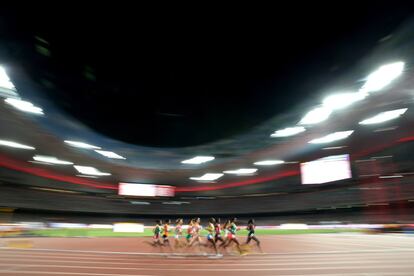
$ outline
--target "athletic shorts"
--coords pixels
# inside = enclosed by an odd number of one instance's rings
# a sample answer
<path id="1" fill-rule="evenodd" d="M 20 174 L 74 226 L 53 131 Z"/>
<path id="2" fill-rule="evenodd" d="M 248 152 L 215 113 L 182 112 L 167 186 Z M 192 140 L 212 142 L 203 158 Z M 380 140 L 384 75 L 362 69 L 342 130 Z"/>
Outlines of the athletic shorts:
<path id="1" fill-rule="evenodd" d="M 221 235 L 220 234 L 216 234 L 215 237 L 215 239 L 220 239 L 221 237 Z"/>
<path id="2" fill-rule="evenodd" d="M 213 235 L 212 234 L 208 234 L 207 236 L 207 240 L 213 240 Z"/>
<path id="3" fill-rule="evenodd" d="M 167 241 L 168 237 L 167 235 L 163 235 L 162 237 L 165 241 L 166 239 Z"/>
<path id="4" fill-rule="evenodd" d="M 234 234 L 230 233 L 228 233 L 227 238 L 230 240 L 234 239 L 236 236 Z"/>
<path id="5" fill-rule="evenodd" d="M 157 240 L 158 238 L 159 240 L 159 234 L 154 234 L 153 239 Z"/>
<path id="6" fill-rule="evenodd" d="M 249 233 L 248 236 L 250 238 L 254 236 L 256 234 L 252 233 Z"/>
<path id="7" fill-rule="evenodd" d="M 189 240 L 193 237 L 192 236 L 191 234 L 187 234 L 186 239 Z"/>

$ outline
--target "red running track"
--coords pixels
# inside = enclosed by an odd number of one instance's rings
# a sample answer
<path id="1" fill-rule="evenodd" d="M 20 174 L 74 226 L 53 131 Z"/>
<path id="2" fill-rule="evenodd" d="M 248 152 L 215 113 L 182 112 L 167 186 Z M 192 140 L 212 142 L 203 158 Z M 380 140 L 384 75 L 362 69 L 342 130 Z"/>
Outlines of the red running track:
<path id="1" fill-rule="evenodd" d="M 253 252 L 245 256 L 234 255 L 227 251 L 222 258 L 214 259 L 209 255 L 203 256 L 205 248 L 199 248 L 179 254 L 169 253 L 165 248 L 162 253 L 159 248 L 155 249 L 145 243 L 149 238 L 43 238 L 21 239 L 0 239 L 0 275 L 14 276 L 37 275 L 131 276 L 136 275 L 216 275 L 237 276 L 252 275 L 323 275 L 327 276 L 354 275 L 376 276 L 381 275 L 414 275 L 414 236 L 406 235 L 329 234 L 308 235 L 261 236 L 264 254 Z M 33 244 L 32 248 L 17 249 L 12 247 Z"/>

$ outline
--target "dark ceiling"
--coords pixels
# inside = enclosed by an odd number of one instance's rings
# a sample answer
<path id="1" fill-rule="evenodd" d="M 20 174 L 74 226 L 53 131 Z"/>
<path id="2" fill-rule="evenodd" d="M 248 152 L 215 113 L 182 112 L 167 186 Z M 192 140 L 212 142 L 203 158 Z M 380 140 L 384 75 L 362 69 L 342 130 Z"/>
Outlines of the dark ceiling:
<path id="1" fill-rule="evenodd" d="M 324 4 L 313 4 L 300 10 L 295 7 L 258 12 L 203 14 L 195 12 L 190 15 L 186 13 L 121 12 L 113 11 L 108 14 L 52 14 L 23 17 L 10 16 L 1 18 L 2 56 L 11 63 L 18 63 L 54 104 L 94 130 L 109 137 L 136 145 L 163 147 L 181 147 L 205 144 L 244 133 L 261 123 L 289 111 L 304 99 L 311 100 L 315 91 L 322 91 L 332 84 L 338 76 L 345 74 L 411 14 L 406 6 L 398 7 L 375 1 L 375 5 L 358 2 L 358 6 L 339 4 L 332 8 Z"/>

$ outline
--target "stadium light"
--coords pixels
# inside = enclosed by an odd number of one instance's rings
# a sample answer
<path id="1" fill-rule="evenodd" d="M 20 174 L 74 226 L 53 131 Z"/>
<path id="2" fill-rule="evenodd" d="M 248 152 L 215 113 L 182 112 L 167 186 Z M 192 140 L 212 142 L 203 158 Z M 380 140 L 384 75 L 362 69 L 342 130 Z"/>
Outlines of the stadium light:
<path id="1" fill-rule="evenodd" d="M 73 162 L 57 159 L 56 157 L 50 156 L 48 156 L 36 155 L 32 158 L 37 161 L 42 162 L 53 164 L 62 165 L 72 165 L 73 163 Z"/>
<path id="2" fill-rule="evenodd" d="M 352 130 L 348 131 L 345 131 L 335 132 L 327 135 L 320 138 L 314 139 L 308 142 L 308 143 L 315 144 L 329 143 L 335 141 L 344 139 L 351 135 L 354 131 Z"/>
<path id="3" fill-rule="evenodd" d="M 223 176 L 223 174 L 221 173 L 207 173 L 200 177 L 190 177 L 191 180 L 202 181 L 213 181 Z"/>
<path id="4" fill-rule="evenodd" d="M 404 69 L 405 63 L 403 62 L 396 62 L 390 64 L 384 65 L 380 67 L 375 71 L 368 76 L 365 83 L 360 91 L 368 93 L 372 92 L 376 92 L 384 88 L 401 75 Z"/>
<path id="5" fill-rule="evenodd" d="M 14 148 L 23 149 L 31 150 L 35 150 L 35 148 L 31 146 L 26 145 L 11 141 L 5 140 L 0 140 L 0 146 L 5 146 Z"/>
<path id="6" fill-rule="evenodd" d="M 322 107 L 318 107 L 310 111 L 303 117 L 299 123 L 301 125 L 308 125 L 315 124 L 319 123 L 328 119 L 332 111 L 331 109 L 323 106 Z"/>
<path id="7" fill-rule="evenodd" d="M 8 76 L 4 67 L 0 66 L 0 87 L 12 90 L 15 90 L 15 86 L 14 85 L 10 80 L 9 76 Z"/>
<path id="8" fill-rule="evenodd" d="M 34 105 L 30 102 L 21 100 L 20 99 L 10 98 L 6 98 L 5 101 L 8 104 L 12 106 L 21 111 L 25 112 L 39 115 L 43 115 L 43 109 Z"/>
<path id="9" fill-rule="evenodd" d="M 323 150 L 332 150 L 341 149 L 346 147 L 348 146 L 336 146 L 332 147 L 327 147 L 321 149 Z"/>
<path id="10" fill-rule="evenodd" d="M 254 163 L 254 165 L 264 166 L 268 166 L 282 164 L 286 162 L 282 160 L 262 160 L 264 161 L 259 161 Z"/>
<path id="11" fill-rule="evenodd" d="M 97 169 L 93 167 L 88 166 L 84 166 L 74 165 L 74 168 L 80 173 L 84 175 L 104 176 L 108 176 L 111 175 L 110 173 L 102 172 Z"/>
<path id="12" fill-rule="evenodd" d="M 400 109 L 382 112 L 372 117 L 359 122 L 360 125 L 364 125 L 375 124 L 385 122 L 390 120 L 395 119 L 399 117 L 404 114 L 407 110 L 407 108 L 402 108 L 404 109 Z"/>
<path id="13" fill-rule="evenodd" d="M 200 164 L 211 161 L 215 159 L 215 157 L 211 156 L 196 156 L 196 157 L 189 159 L 181 161 L 182 164 Z"/>
<path id="14" fill-rule="evenodd" d="M 71 146 L 79 148 L 90 149 L 101 149 L 100 147 L 88 144 L 83 142 L 75 141 L 65 140 L 64 142 L 70 145 Z"/>
<path id="15" fill-rule="evenodd" d="M 367 95 L 366 93 L 358 92 L 359 93 L 354 92 L 350 92 L 348 93 L 343 93 L 331 95 L 327 97 L 323 100 L 323 105 L 328 108 L 333 110 L 340 109 L 347 107 L 355 102 L 363 100 Z"/>
<path id="16" fill-rule="evenodd" d="M 95 178 L 95 179 L 99 177 L 91 175 L 84 175 L 78 174 L 75 176 L 85 178 Z"/>
<path id="17" fill-rule="evenodd" d="M 296 126 L 294 127 L 290 127 L 283 129 L 278 130 L 271 134 L 270 136 L 273 137 L 286 137 L 295 135 L 305 131 L 307 130 L 302 126 Z"/>
<path id="18" fill-rule="evenodd" d="M 108 151 L 100 150 L 96 150 L 94 151 L 108 158 L 117 159 L 126 159 L 126 158 L 122 156 L 115 153 L 116 152 Z"/>
<path id="19" fill-rule="evenodd" d="M 242 169 L 232 170 L 224 171 L 224 173 L 229 174 L 235 174 L 239 175 L 252 174 L 256 172 L 258 170 L 255 168 L 240 168 Z"/>

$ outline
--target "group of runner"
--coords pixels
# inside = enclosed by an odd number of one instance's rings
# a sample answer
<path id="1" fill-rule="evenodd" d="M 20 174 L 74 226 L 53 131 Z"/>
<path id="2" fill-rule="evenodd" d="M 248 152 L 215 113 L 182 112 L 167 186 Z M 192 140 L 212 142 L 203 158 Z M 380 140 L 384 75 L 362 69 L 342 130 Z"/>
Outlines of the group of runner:
<path id="1" fill-rule="evenodd" d="M 236 224 L 237 222 L 237 218 L 228 219 L 222 226 L 220 218 L 210 218 L 205 229 L 207 233 L 206 238 L 207 242 L 204 242 L 201 234 L 202 227 L 200 218 L 194 218 L 189 220 L 186 229 L 183 228 L 184 221 L 181 217 L 175 221 L 175 226 L 172 228 L 170 219 L 165 220 L 163 224 L 161 220 L 156 220 L 156 225 L 153 230 L 154 233 L 152 246 L 171 246 L 169 238 L 172 231 L 174 234 L 174 248 L 189 247 L 196 245 L 212 246 L 217 254 L 219 254 L 219 248 L 226 248 L 234 243 L 241 255 L 244 251 L 242 246 L 247 245 L 253 240 L 255 241 L 257 246 L 261 251 L 259 239 L 255 235 L 255 223 L 253 219 L 249 219 L 246 229 L 248 231 L 247 238 L 244 244 L 241 244 L 237 238 L 236 234 L 239 229 Z"/>

